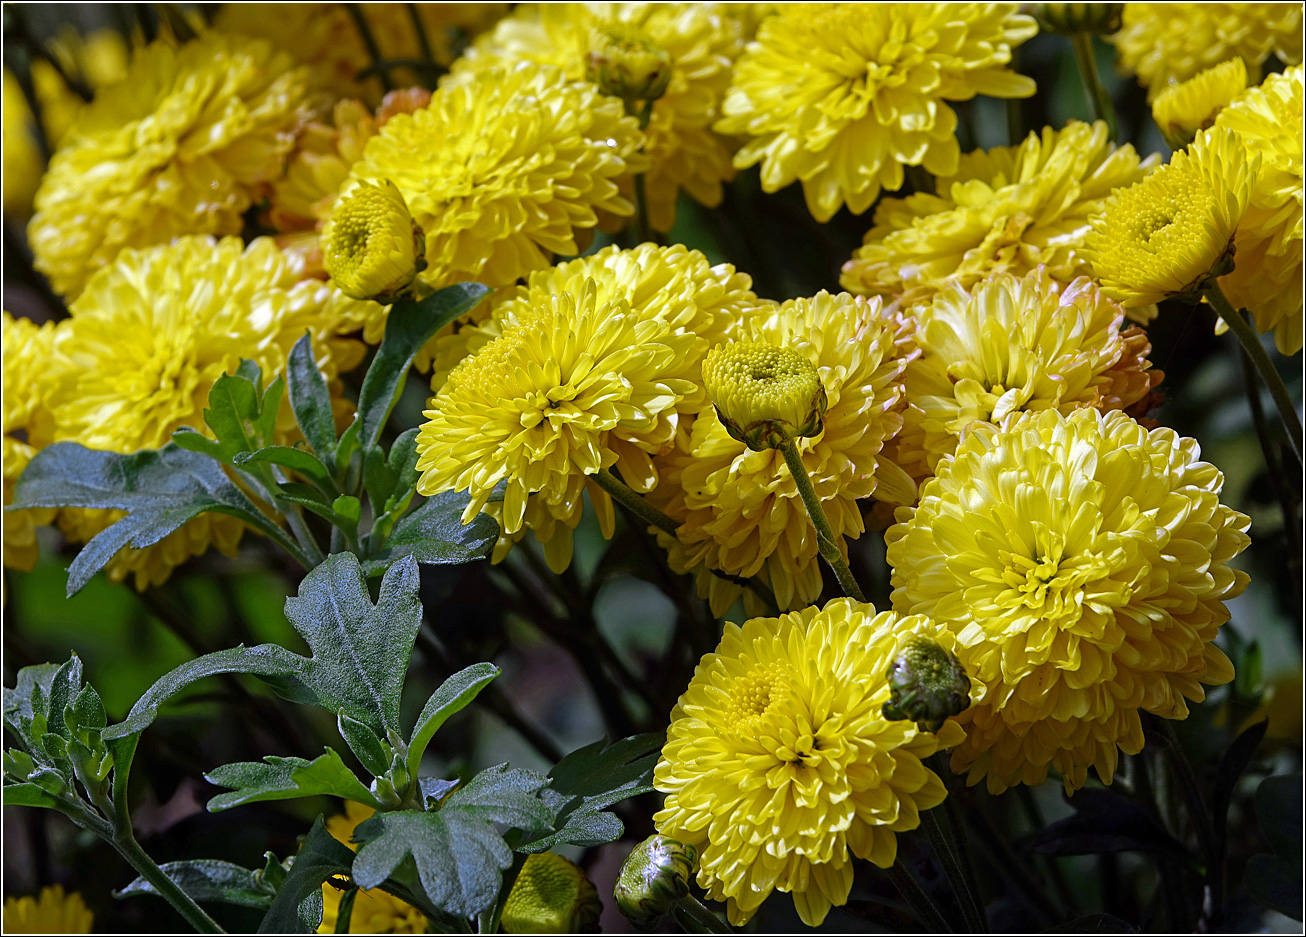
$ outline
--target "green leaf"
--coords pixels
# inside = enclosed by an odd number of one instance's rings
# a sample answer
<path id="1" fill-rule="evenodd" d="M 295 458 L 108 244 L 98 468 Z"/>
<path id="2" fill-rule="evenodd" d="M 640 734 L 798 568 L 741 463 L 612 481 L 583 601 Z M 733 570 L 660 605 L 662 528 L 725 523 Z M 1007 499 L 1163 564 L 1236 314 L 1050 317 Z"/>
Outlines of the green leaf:
<path id="1" fill-rule="evenodd" d="M 404 678 L 420 622 L 417 563 L 408 557 L 393 566 L 382 580 L 377 604 L 372 603 L 357 558 L 352 553 L 334 554 L 304 577 L 298 595 L 287 599 L 285 609 L 288 619 L 309 645 L 313 655 L 305 677 L 325 706 L 337 712 L 342 710 L 370 727 L 383 739 L 399 731 L 399 703 Z"/>
<path id="2" fill-rule="evenodd" d="M 259 933 L 313 933 L 320 924 L 322 912 L 321 888 L 324 882 L 333 875 L 347 874 L 355 858 L 354 853 L 328 833 L 319 815 L 308 833 L 268 912 L 259 926 Z"/>
<path id="3" fill-rule="evenodd" d="M 361 504 L 358 498 L 348 495 L 341 495 L 332 502 L 332 509 L 337 515 L 347 521 L 351 527 L 356 527 L 361 515 Z"/>
<path id="4" fill-rule="evenodd" d="M 363 460 L 363 482 L 374 511 L 378 515 L 384 512 L 386 504 L 394 492 L 398 477 L 387 463 L 385 453 L 377 446 L 366 450 Z"/>
<path id="5" fill-rule="evenodd" d="M 310 664 L 308 660 L 277 645 L 267 644 L 249 648 L 242 646 L 205 655 L 185 663 L 161 677 L 136 703 L 123 721 L 106 729 L 103 734 L 105 741 L 124 739 L 144 731 L 157 717 L 158 707 L 191 684 L 206 677 L 227 673 L 246 673 L 263 677 L 282 695 L 296 701 L 315 701 L 308 689 L 302 685 L 298 677 L 306 672 Z"/>
<path id="6" fill-rule="evenodd" d="M 388 466 L 396 476 L 395 492 L 403 493 L 415 486 L 420 474 L 415 468 L 418 459 L 417 444 L 419 428 L 412 428 L 399 435 L 392 446 L 388 458 Z"/>
<path id="7" fill-rule="evenodd" d="M 195 516 L 210 511 L 232 515 L 267 533 L 281 533 L 244 495 L 213 460 L 170 444 L 158 450 L 147 450 L 128 455 L 92 450 L 73 442 L 59 442 L 40 450 L 28 465 L 14 490 L 14 507 L 75 507 L 119 509 L 130 513 L 94 537 L 75 558 L 69 570 L 68 595 L 74 594 L 125 545 L 142 548 L 158 542 Z"/>
<path id="8" fill-rule="evenodd" d="M 490 290 L 478 283 L 463 283 L 444 288 L 419 301 L 396 302 L 390 309 L 382 342 L 364 379 L 360 392 L 356 420 L 358 442 L 365 451 L 376 444 L 392 409 L 401 394 L 408 371 L 418 351 L 441 328 L 472 309 Z"/>
<path id="9" fill-rule="evenodd" d="M 452 716 L 468 705 L 482 689 L 500 673 L 499 668 L 489 663 L 479 663 L 464 669 L 446 679 L 427 701 L 418 717 L 410 740 L 406 767 L 410 777 L 417 777 L 421 760 L 428 745 L 437 730 Z"/>
<path id="10" fill-rule="evenodd" d="M 178 446 L 183 449 L 205 455 L 219 462 L 225 461 L 223 447 L 216 441 L 209 438 L 193 428 L 185 425 L 171 432 L 171 440 Z"/>
<path id="11" fill-rule="evenodd" d="M 370 728 L 342 711 L 338 715 L 338 730 L 346 743 L 364 767 L 376 778 L 387 774 L 390 767 L 390 758 L 392 754 Z"/>
<path id="12" fill-rule="evenodd" d="M 36 784 L 23 782 L 14 784 L 4 784 L 0 791 L 4 806 L 28 806 L 48 808 L 62 811 L 65 805 L 59 799 Z"/>
<path id="13" fill-rule="evenodd" d="M 333 457 L 336 444 L 334 416 L 327 384 L 314 359 L 310 334 L 306 332 L 295 344 L 291 351 L 287 368 L 291 406 L 300 429 L 313 451 L 325 461 Z"/>
<path id="14" fill-rule="evenodd" d="M 549 811 L 534 795 L 545 780 L 537 774 L 500 765 L 482 772 L 465 786 L 447 797 L 438 812 L 398 811 L 378 814 L 358 825 L 354 836 L 361 845 L 353 865 L 353 879 L 363 888 L 377 887 L 409 856 L 414 861 L 421 886 L 434 906 L 458 918 L 471 918 L 492 905 L 500 890 L 503 870 L 512 866 L 512 852 L 492 823 L 531 830 L 549 823 Z"/>
<path id="15" fill-rule="evenodd" d="M 163 863 L 160 867 L 163 872 L 196 902 L 209 902 L 230 904 L 261 909 L 270 908 L 275 894 L 254 871 L 223 860 L 204 859 Z M 159 895 L 154 886 L 141 876 L 124 888 L 114 893 L 115 897 L 122 898 L 143 895 Z"/>
<path id="16" fill-rule="evenodd" d="M 570 753 L 550 771 L 548 786 L 542 796 L 554 806 L 556 813 L 552 832 L 524 842 L 517 847 L 522 852 L 541 852 L 562 844 L 589 846 L 615 841 L 625 832 L 621 820 L 604 809 L 621 801 L 653 790 L 653 774 L 664 739 L 662 734 L 650 733 L 630 737 L 609 745 L 602 740 Z"/>
<path id="17" fill-rule="evenodd" d="M 208 406 L 203 413 L 204 420 L 216 437 L 224 462 L 231 463 L 234 456 L 240 452 L 253 451 L 262 445 L 258 425 L 261 410 L 259 390 L 248 377 L 224 374 L 215 381 L 209 393 Z"/>
<path id="18" fill-rule="evenodd" d="M 467 494 L 451 491 L 440 493 L 426 500 L 415 510 L 398 522 L 381 550 L 366 559 L 363 568 L 368 574 L 374 574 L 400 559 L 409 556 L 424 564 L 459 564 L 483 558 L 491 552 L 499 534 L 498 524 L 486 514 L 478 514 L 465 526 L 461 520 L 461 515 L 469 500 Z"/>
<path id="19" fill-rule="evenodd" d="M 81 660 L 74 653 L 55 673 L 50 686 L 48 718 L 47 722 L 49 730 L 66 740 L 71 738 L 71 732 L 64 717 L 66 712 L 73 704 L 82 687 L 83 681 Z"/>
<path id="20" fill-rule="evenodd" d="M 260 408 L 261 412 L 255 424 L 258 437 L 261 441 L 266 442 L 274 438 L 277 419 L 282 398 L 285 391 L 285 381 L 279 374 L 268 386 L 263 393 Z"/>
<path id="21" fill-rule="evenodd" d="M 216 812 L 247 803 L 327 794 L 358 802 L 377 809 L 381 806 L 370 792 L 344 764 L 335 750 L 326 747 L 324 754 L 312 761 L 295 757 L 266 756 L 263 762 L 246 762 L 229 764 L 216 768 L 204 776 L 209 782 L 232 790 L 217 795 L 208 802 L 207 810 Z"/>
<path id="22" fill-rule="evenodd" d="M 250 463 L 272 463 L 289 469 L 298 473 L 314 483 L 324 487 L 333 485 L 327 468 L 314 454 L 302 449 L 284 446 L 267 446 L 252 452 L 236 454 L 233 461 L 237 467 L 242 467 Z"/>

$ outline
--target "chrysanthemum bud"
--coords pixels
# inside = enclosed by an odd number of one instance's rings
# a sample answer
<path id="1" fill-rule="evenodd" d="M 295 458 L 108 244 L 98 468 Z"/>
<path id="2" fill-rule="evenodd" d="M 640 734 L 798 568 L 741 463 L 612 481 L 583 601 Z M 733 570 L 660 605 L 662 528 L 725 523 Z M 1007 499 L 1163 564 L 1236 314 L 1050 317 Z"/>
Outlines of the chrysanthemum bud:
<path id="1" fill-rule="evenodd" d="M 730 435 L 755 451 L 776 448 L 789 440 L 819 435 L 828 401 L 818 371 L 809 359 L 799 352 L 766 344 L 736 342 L 717 346 L 705 357 L 702 367 L 704 385 L 720 419 Z"/>
<path id="2" fill-rule="evenodd" d="M 1198 133 L 1213 126 L 1219 113 L 1246 89 L 1248 82 L 1246 65 L 1242 58 L 1234 57 L 1187 80 L 1167 88 L 1156 96 L 1152 104 L 1152 112 L 1155 122 L 1167 144 L 1174 150 L 1180 150 L 1189 145 Z"/>
<path id="3" fill-rule="evenodd" d="M 1120 29 L 1124 3 L 1039 3 L 1033 5 L 1033 13 L 1043 31 L 1063 35 L 1082 33 L 1101 35 L 1112 34 Z"/>
<path id="4" fill-rule="evenodd" d="M 344 191 L 322 233 L 323 260 L 327 271 L 341 291 L 354 299 L 374 299 L 382 304 L 392 302 L 402 294 L 426 265 L 424 232 L 411 216 L 404 198 L 395 185 L 387 179 L 376 185 L 359 179 Z"/>
<path id="5" fill-rule="evenodd" d="M 689 883 L 698 859 L 697 850 L 692 846 L 662 835 L 652 835 L 645 840 L 631 852 L 619 873 L 614 890 L 614 897 L 619 910 L 638 928 L 652 928 L 679 901 L 689 893 Z"/>
<path id="6" fill-rule="evenodd" d="M 546 852 L 529 856 L 522 867 L 505 903 L 501 919 L 503 930 L 508 933 L 570 933 L 595 931 L 601 911 L 601 904 L 595 887 L 575 864 L 556 854 Z"/>
<path id="7" fill-rule="evenodd" d="M 628 103 L 636 101 L 653 102 L 665 93 L 671 77 L 671 62 L 667 51 L 641 31 L 619 23 L 609 23 L 591 28 L 589 50 L 586 56 L 587 77 L 605 93 L 622 99 Z"/>
<path id="8" fill-rule="evenodd" d="M 971 681 L 959 660 L 952 654 L 932 641 L 917 638 L 894 658 L 886 675 L 890 689 L 890 700 L 881 707 L 884 717 L 889 720 L 913 720 L 922 731 L 937 732 L 948 718 L 964 711 L 970 704 L 969 694 Z"/>

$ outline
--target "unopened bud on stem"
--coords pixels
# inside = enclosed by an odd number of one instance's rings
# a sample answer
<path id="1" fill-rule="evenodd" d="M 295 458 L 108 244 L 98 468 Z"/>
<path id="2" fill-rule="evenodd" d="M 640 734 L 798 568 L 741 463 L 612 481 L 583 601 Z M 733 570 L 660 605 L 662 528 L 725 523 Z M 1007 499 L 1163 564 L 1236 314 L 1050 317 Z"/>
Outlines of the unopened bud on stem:
<path id="1" fill-rule="evenodd" d="M 890 688 L 890 700 L 883 705 L 883 716 L 889 720 L 913 720 L 922 731 L 937 732 L 948 718 L 964 711 L 970 704 L 969 694 L 971 682 L 959 660 L 952 654 L 932 641 L 917 638 L 894 658 L 886 675 Z"/>
<path id="2" fill-rule="evenodd" d="M 394 184 L 387 179 L 377 186 L 360 179 L 345 189 L 322 233 L 321 242 L 326 270 L 341 291 L 354 299 L 373 299 L 384 304 L 392 303 L 402 295 L 425 266 L 425 237 L 421 228 L 412 218 L 402 195 Z"/>
<path id="3" fill-rule="evenodd" d="M 637 928 L 651 928 L 689 894 L 690 878 L 697 863 L 697 850 L 692 846 L 661 835 L 654 835 L 645 840 L 630 853 L 618 876 L 613 895 L 619 909 Z"/>
<path id="4" fill-rule="evenodd" d="M 708 353 L 702 365 L 703 381 L 719 417 L 731 436 L 755 451 L 778 448 L 789 440 L 819 435 L 828 400 L 817 369 L 807 357 L 796 351 L 760 343 L 736 342 L 718 346 Z"/>

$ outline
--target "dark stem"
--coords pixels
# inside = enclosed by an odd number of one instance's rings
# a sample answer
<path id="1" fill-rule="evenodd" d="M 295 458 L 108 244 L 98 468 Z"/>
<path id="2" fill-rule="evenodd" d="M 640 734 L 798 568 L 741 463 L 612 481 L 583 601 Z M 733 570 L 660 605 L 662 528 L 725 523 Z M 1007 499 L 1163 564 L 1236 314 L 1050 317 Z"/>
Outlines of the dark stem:
<path id="1" fill-rule="evenodd" d="M 819 552 L 834 571 L 845 594 L 862 603 L 867 602 L 864 593 L 852 574 L 840 546 L 840 538 L 834 533 L 809 477 L 795 441 L 789 439 L 779 447 L 815 530 Z"/>
<path id="2" fill-rule="evenodd" d="M 909 871 L 903 865 L 900 860 L 895 860 L 894 864 L 885 870 L 891 880 L 918 920 L 927 931 L 934 933 L 953 933 L 942 914 Z"/>
<path id="3" fill-rule="evenodd" d="M 957 849 L 953 845 L 952 838 L 940 823 L 937 810 L 928 810 L 920 813 L 920 825 L 925 831 L 936 854 L 943 866 L 950 885 L 962 908 L 968 930 L 972 933 L 988 933 L 988 926 Z"/>
<path id="4" fill-rule="evenodd" d="M 1115 141 L 1117 137 L 1117 122 L 1114 108 L 1111 98 L 1102 83 L 1098 72 L 1091 34 L 1079 32 L 1070 36 L 1077 63 L 1093 115 L 1095 120 L 1103 120 L 1108 124 L 1108 140 Z"/>
<path id="5" fill-rule="evenodd" d="M 1225 892 L 1225 881 L 1223 856 L 1201 786 L 1171 721 L 1161 718 L 1152 719 L 1153 728 L 1161 735 L 1167 759 L 1175 776 L 1192 825 L 1206 860 L 1205 879 L 1210 892 L 1210 906 L 1209 921 L 1217 930 L 1223 921 Z"/>
<path id="6" fill-rule="evenodd" d="M 359 3 L 344 3 L 345 7 L 352 19 L 363 43 L 372 61 L 372 69 L 376 70 L 376 76 L 380 82 L 385 93 L 393 90 L 394 85 L 387 71 L 379 67 L 384 60 L 374 36 L 371 31 L 361 7 Z"/>
<path id="7" fill-rule="evenodd" d="M 1253 362 L 1240 345 L 1239 356 L 1252 420 L 1265 462 L 1271 492 L 1280 505 L 1285 533 L 1289 546 L 1288 560 L 1290 573 L 1294 576 L 1300 575 L 1301 544 L 1298 518 L 1298 506 L 1292 494 L 1292 489 L 1283 475 L 1278 451 L 1271 437 L 1261 403 L 1260 388 Z"/>
<path id="8" fill-rule="evenodd" d="M 413 28 L 417 38 L 421 55 L 425 62 L 434 66 L 437 63 L 416 3 L 404 3 L 413 24 Z"/>

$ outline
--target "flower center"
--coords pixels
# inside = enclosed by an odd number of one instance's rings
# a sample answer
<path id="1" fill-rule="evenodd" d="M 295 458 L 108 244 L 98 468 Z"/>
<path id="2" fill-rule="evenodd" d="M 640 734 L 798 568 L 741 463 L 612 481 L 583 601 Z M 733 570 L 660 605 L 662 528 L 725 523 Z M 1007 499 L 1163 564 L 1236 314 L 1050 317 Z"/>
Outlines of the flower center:
<path id="1" fill-rule="evenodd" d="M 785 695 L 791 687 L 786 674 L 780 663 L 773 663 L 765 667 L 755 667 L 737 680 L 731 691 L 728 718 L 729 723 L 754 723 L 766 714 L 773 704 Z"/>

